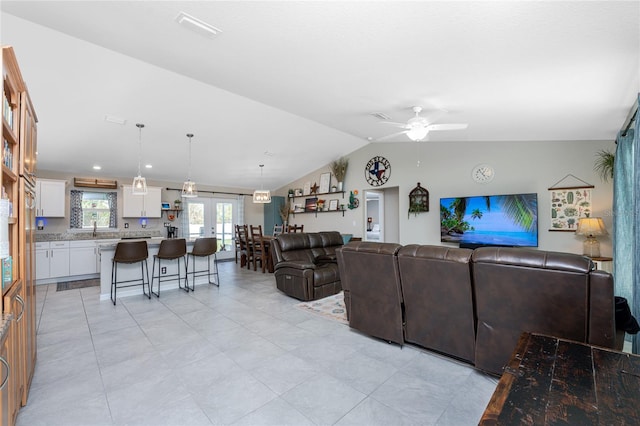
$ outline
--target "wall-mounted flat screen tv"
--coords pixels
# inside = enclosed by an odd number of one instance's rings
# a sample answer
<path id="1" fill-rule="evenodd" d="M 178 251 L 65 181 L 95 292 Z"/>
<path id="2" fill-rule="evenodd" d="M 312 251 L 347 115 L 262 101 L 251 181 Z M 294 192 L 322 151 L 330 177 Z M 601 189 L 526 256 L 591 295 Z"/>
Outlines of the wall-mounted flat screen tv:
<path id="1" fill-rule="evenodd" d="M 462 246 L 505 246 L 538 247 L 538 219 L 537 196 L 536 192 L 526 194 L 519 194 L 441 198 L 440 205 L 441 242 L 458 243 Z"/>

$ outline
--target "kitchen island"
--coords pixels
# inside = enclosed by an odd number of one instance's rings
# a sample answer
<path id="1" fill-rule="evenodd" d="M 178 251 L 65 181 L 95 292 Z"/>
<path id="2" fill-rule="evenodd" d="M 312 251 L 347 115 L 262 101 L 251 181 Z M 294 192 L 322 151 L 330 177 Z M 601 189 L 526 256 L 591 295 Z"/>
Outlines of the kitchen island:
<path id="1" fill-rule="evenodd" d="M 118 240 L 109 240 L 102 242 L 98 242 L 100 273 L 100 300 L 109 300 L 111 289 L 112 260 Z M 163 237 L 153 237 L 139 240 L 131 239 L 126 241 L 138 241 L 142 240 L 147 242 L 149 256 L 147 260 L 149 272 L 149 282 L 151 283 L 153 271 L 153 256 L 157 253 Z M 139 279 L 141 272 L 140 262 L 133 264 L 118 264 L 118 280 Z M 142 294 L 142 284 L 133 287 L 119 288 L 117 292 L 118 298 Z M 160 276 L 164 277 L 170 275 L 177 274 L 179 261 L 162 261 L 162 268 L 166 268 Z M 194 258 L 196 271 L 207 270 L 207 257 L 190 257 L 189 271 L 193 271 L 192 264 Z M 173 280 L 161 281 L 161 292 L 178 288 L 178 280 L 176 276 Z M 205 274 L 195 278 L 195 284 L 209 284 Z M 187 239 L 187 253 L 192 250 L 195 239 Z M 180 261 L 181 277 L 184 277 L 184 262 Z M 157 291 L 158 280 L 156 278 L 154 291 Z M 210 260 L 213 273 L 213 256 Z M 190 280 L 189 285 L 193 285 Z"/>

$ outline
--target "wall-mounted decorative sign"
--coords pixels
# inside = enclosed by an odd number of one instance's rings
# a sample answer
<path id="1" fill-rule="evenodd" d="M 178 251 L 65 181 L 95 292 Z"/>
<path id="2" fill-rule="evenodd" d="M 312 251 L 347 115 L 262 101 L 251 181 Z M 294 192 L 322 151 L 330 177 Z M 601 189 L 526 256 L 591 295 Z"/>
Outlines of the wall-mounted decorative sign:
<path id="1" fill-rule="evenodd" d="M 554 231 L 575 232 L 579 218 L 590 217 L 592 210 L 592 191 L 594 186 L 578 178 L 571 174 L 569 174 L 549 188 L 550 203 L 551 225 L 549 231 Z M 567 181 L 572 178 L 577 184 L 572 185 Z"/>
<path id="2" fill-rule="evenodd" d="M 425 212 L 429 212 L 429 192 L 425 188 L 421 187 L 420 183 L 418 182 L 416 187 L 409 193 L 409 205 L 408 216 L 413 212 L 417 217 L 417 213 Z"/>

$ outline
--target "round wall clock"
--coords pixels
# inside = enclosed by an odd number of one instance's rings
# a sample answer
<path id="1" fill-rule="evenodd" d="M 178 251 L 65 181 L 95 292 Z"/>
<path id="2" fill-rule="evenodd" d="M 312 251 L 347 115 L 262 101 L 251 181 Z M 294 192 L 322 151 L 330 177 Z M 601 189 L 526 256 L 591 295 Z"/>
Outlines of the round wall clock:
<path id="1" fill-rule="evenodd" d="M 487 164 L 480 164 L 473 168 L 471 176 L 474 181 L 478 183 L 488 183 L 494 178 L 495 174 L 494 168 Z"/>
<path id="2" fill-rule="evenodd" d="M 365 167 L 365 177 L 368 183 L 373 186 L 380 186 L 386 183 L 390 177 L 391 169 L 390 162 L 385 158 L 381 156 L 375 156 L 370 160 Z"/>

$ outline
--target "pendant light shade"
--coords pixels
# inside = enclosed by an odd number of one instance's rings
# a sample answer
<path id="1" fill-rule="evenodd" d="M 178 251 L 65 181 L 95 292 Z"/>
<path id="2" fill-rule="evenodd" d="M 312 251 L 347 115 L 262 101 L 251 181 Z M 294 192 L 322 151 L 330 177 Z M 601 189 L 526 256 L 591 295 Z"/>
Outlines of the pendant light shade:
<path id="1" fill-rule="evenodd" d="M 189 163 L 187 180 L 184 182 L 181 196 L 184 198 L 193 198 L 198 196 L 197 188 L 195 182 L 192 182 L 190 178 L 191 170 L 191 140 L 194 135 L 190 133 L 186 135 L 189 139 Z"/>
<path id="2" fill-rule="evenodd" d="M 261 189 L 259 190 L 255 190 L 253 194 L 253 202 L 256 203 L 270 203 L 271 201 L 271 195 L 269 190 L 266 190 L 262 189 L 262 172 L 264 165 L 265 164 L 261 164 L 259 165 L 261 172 Z"/>
<path id="3" fill-rule="evenodd" d="M 136 126 L 139 130 L 139 147 L 138 170 L 138 175 L 133 179 L 132 188 L 132 195 L 147 195 L 147 188 L 146 179 L 141 176 L 142 149 L 142 130 L 145 124 L 137 123 Z"/>

